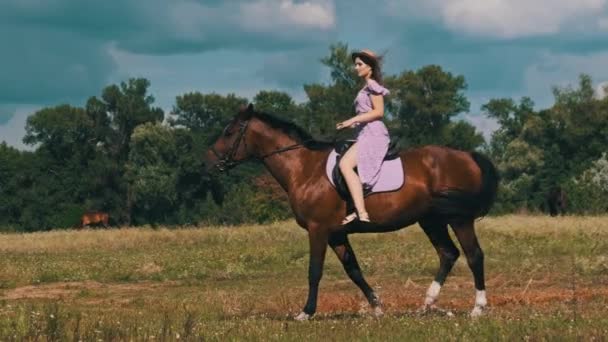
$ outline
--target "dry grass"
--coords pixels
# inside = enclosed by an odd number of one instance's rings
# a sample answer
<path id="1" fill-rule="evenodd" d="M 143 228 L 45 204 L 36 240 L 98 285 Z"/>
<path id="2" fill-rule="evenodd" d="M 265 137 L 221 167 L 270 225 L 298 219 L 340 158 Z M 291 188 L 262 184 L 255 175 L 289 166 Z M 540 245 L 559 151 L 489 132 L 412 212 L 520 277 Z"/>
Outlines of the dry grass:
<path id="1" fill-rule="evenodd" d="M 477 222 L 477 231 L 486 256 L 486 276 L 491 314 L 478 322 L 471 322 L 466 315 L 475 300 L 472 278 L 464 258 L 460 258 L 441 293 L 440 304 L 456 313 L 454 320 L 438 315 L 419 317 L 415 313 L 437 268 L 435 251 L 419 228 L 412 227 L 394 233 L 353 235 L 351 241 L 367 279 L 382 297 L 388 316 L 378 321 L 370 318 L 362 295 L 346 277 L 335 257 L 329 252 L 320 292 L 317 318 L 311 323 L 297 324 L 288 318 L 300 310 L 306 296 L 308 251 L 306 233 L 292 221 L 263 226 L 217 227 L 166 229 L 138 228 L 0 235 L 0 340 L 74 339 L 89 340 L 224 340 L 228 339 L 281 340 L 321 339 L 342 340 L 358 339 L 371 340 L 511 340 L 515 339 L 552 340 L 600 339 L 608 334 L 608 322 L 605 315 L 608 304 L 608 217 L 551 217 L 516 215 L 486 218 Z"/>
<path id="2" fill-rule="evenodd" d="M 142 244 L 171 243 L 190 245 L 207 242 L 213 242 L 219 239 L 229 241 L 248 241 L 254 233 L 256 241 L 281 239 L 277 234 L 286 234 L 290 238 L 296 236 L 303 239 L 305 233 L 293 220 L 266 225 L 249 225 L 232 227 L 214 226 L 200 228 L 186 227 L 177 229 L 144 227 L 103 230 L 85 230 L 81 231 L 63 230 L 22 234 L 12 233 L 0 234 L 0 253 L 10 253 L 75 252 L 98 248 L 110 251 L 136 248 L 140 248 Z M 477 232 L 488 231 L 515 234 L 521 233 L 535 235 L 560 234 L 593 234 L 608 235 L 608 216 L 572 216 L 554 217 L 534 215 L 507 215 L 496 217 L 486 217 L 476 222 Z M 419 227 L 415 225 L 394 233 L 355 235 L 364 238 L 373 238 L 407 234 L 413 231 L 419 231 Z"/>

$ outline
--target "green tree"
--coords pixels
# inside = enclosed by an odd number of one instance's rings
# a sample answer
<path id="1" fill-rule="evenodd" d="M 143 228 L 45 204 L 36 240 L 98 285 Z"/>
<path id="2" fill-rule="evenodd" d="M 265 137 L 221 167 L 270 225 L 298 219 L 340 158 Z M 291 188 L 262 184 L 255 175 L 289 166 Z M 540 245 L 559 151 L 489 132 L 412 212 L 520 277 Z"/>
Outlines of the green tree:
<path id="1" fill-rule="evenodd" d="M 476 149 L 482 145 L 485 141 L 481 133 L 478 132 L 474 126 L 467 122 L 460 120 L 461 121 L 451 122 L 445 126 L 440 141 L 446 146 L 466 151 L 471 151 Z"/>
<path id="2" fill-rule="evenodd" d="M 312 134 L 322 139 L 330 139 L 334 137 L 338 134 L 335 128 L 336 123 L 354 116 L 353 107 L 353 100 L 355 93 L 352 88 L 339 84 L 327 86 L 319 84 L 311 84 L 303 86 L 308 98 L 303 114 L 304 118 L 300 120 L 305 128 Z M 353 133 L 349 131 L 344 134 L 350 134 Z"/>
<path id="3" fill-rule="evenodd" d="M 569 212 L 585 214 L 604 214 L 608 209 L 608 155 L 605 151 L 600 158 L 592 162 L 591 166 L 580 174 L 573 177 L 566 182 L 564 187 L 568 195 Z"/>
<path id="4" fill-rule="evenodd" d="M 496 119 L 501 128 L 493 133 L 492 139 L 490 144 L 491 152 L 495 157 L 500 157 L 505 152 L 507 145 L 521 134 L 527 120 L 536 114 L 533 109 L 534 105 L 533 101 L 529 98 L 523 97 L 518 105 L 511 99 L 504 98 L 498 99 L 493 99 L 480 107 L 487 117 Z"/>
<path id="5" fill-rule="evenodd" d="M 397 128 L 396 135 L 400 137 L 402 146 L 413 146 L 429 144 L 445 144 L 449 142 L 444 140 L 446 127 L 450 125 L 452 118 L 458 114 L 469 110 L 469 103 L 464 94 L 467 85 L 463 76 L 457 76 L 445 71 L 439 66 L 429 65 L 415 71 L 405 71 L 397 76 L 386 77 L 386 82 L 392 93 L 390 107 L 394 113 L 396 122 L 392 127 Z M 456 129 L 461 130 L 465 127 L 461 124 Z"/>
<path id="6" fill-rule="evenodd" d="M 119 85 L 111 85 L 105 88 L 102 92 L 102 99 L 105 104 L 105 109 L 109 113 L 112 125 L 116 130 L 118 141 L 113 142 L 119 146 L 119 158 L 126 161 L 128 154 L 129 140 L 133 131 L 138 125 L 150 122 L 162 122 L 164 118 L 164 114 L 162 109 L 152 106 L 154 102 L 154 97 L 148 94 L 148 90 L 150 83 L 147 79 L 141 78 L 132 78 L 127 82 L 123 82 Z"/>
<path id="7" fill-rule="evenodd" d="M 23 189 L 27 184 L 24 177 L 27 172 L 28 165 L 25 161 L 24 155 L 32 153 L 28 152 L 21 152 L 14 148 L 7 145 L 5 141 L 0 144 L 0 231 L 6 229 L 10 226 L 16 226 L 20 217 L 20 212 L 24 204 L 21 196 Z"/>
<path id="8" fill-rule="evenodd" d="M 236 114 L 240 106 L 247 105 L 247 99 L 231 94 L 224 96 L 215 93 L 209 94 L 203 94 L 199 92 L 193 92 L 176 97 L 176 103 L 173 107 L 172 114 L 168 121 L 171 126 L 188 128 L 194 132 L 206 144 L 210 144 L 217 135 Z"/>
<path id="9" fill-rule="evenodd" d="M 307 84 L 303 86 L 308 99 L 300 113 L 302 117 L 297 121 L 313 135 L 323 139 L 330 139 L 336 137 L 337 133 L 335 127 L 336 123 L 354 116 L 353 100 L 357 92 L 363 85 L 357 76 L 352 65 L 351 54 L 347 44 L 339 43 L 330 46 L 328 55 L 319 61 L 329 69 L 332 82 L 328 85 L 320 84 Z M 347 138 L 351 138 L 350 131 L 342 134 L 349 134 Z"/>
<path id="10" fill-rule="evenodd" d="M 574 191 L 581 183 L 572 182 L 573 177 L 578 177 L 596 160 L 605 152 L 608 141 L 608 118 L 605 114 L 608 107 L 608 101 L 595 99 L 591 78 L 586 75 L 580 75 L 578 88 L 566 87 L 553 89 L 555 100 L 553 107 L 535 112 L 530 98 L 523 98 L 518 105 L 512 99 L 494 99 L 481 107 L 489 117 L 496 118 L 501 126 L 493 135 L 490 146 L 492 157 L 497 163 L 503 177 L 503 207 L 515 208 L 525 206 L 534 210 L 540 207 L 548 190 L 554 186 L 566 184 L 569 192 Z"/>
<path id="11" fill-rule="evenodd" d="M 253 103 L 256 111 L 267 112 L 294 122 L 297 124 L 301 124 L 300 119 L 302 115 L 303 107 L 296 104 L 290 95 L 284 92 L 276 91 L 261 91 L 253 98 Z"/>
<path id="12" fill-rule="evenodd" d="M 560 88 L 554 88 L 555 104 L 551 111 L 552 129 L 556 131 L 556 136 L 559 140 L 560 152 L 566 157 L 568 168 L 573 170 L 573 173 L 579 173 L 588 168 L 591 162 L 599 158 L 606 149 L 608 142 L 608 120 L 606 114 L 607 104 L 606 99 L 599 101 L 593 97 L 594 91 L 591 78 L 587 75 L 580 75 L 578 90 L 570 87 Z"/>
<path id="13" fill-rule="evenodd" d="M 176 190 L 178 172 L 176 166 L 177 151 L 172 129 L 159 123 L 146 123 L 135 128 L 131 140 L 129 159 L 127 165 L 127 178 L 130 184 L 135 215 L 134 223 L 165 222 L 172 213 L 177 201 L 178 196 Z"/>
<path id="14" fill-rule="evenodd" d="M 90 146 L 89 141 L 92 137 L 93 123 L 82 108 L 78 108 L 67 105 L 62 105 L 54 107 L 45 108 L 35 113 L 27 119 L 26 126 L 26 134 L 23 140 L 27 144 L 32 145 L 39 144 L 39 147 L 46 150 L 55 158 L 60 161 L 67 160 L 76 152 L 80 152 Z"/>
<path id="15" fill-rule="evenodd" d="M 356 86 L 360 81 L 358 76 L 353 67 L 353 63 L 351 57 L 352 51 L 350 51 L 347 44 L 339 42 L 338 43 L 330 45 L 330 54 L 327 56 L 321 59 L 321 63 L 330 69 L 330 76 L 334 85 L 338 85 L 355 91 Z"/>
<path id="16" fill-rule="evenodd" d="M 131 224 L 132 191 L 125 177 L 125 167 L 129 156 L 130 138 L 135 128 L 140 124 L 162 122 L 165 116 L 161 108 L 153 107 L 154 97 L 148 93 L 150 82 L 144 78 L 132 78 L 126 82 L 122 82 L 118 85 L 111 85 L 103 89 L 100 102 L 90 99 L 89 103 L 100 109 L 104 109 L 109 116 L 112 129 L 109 133 L 111 140 L 107 142 L 104 149 L 116 164 L 111 169 L 115 170 L 112 180 L 116 190 L 123 199 L 123 204 L 116 207 L 115 214 L 120 222 Z"/>

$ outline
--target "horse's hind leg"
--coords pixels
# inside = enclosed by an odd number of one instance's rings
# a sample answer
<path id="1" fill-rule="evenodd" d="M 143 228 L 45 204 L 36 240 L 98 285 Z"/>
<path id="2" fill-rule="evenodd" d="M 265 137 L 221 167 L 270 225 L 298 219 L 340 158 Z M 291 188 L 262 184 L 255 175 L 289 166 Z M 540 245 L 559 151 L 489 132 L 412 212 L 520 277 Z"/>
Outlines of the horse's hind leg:
<path id="1" fill-rule="evenodd" d="M 475 306 L 471 313 L 472 317 L 480 316 L 486 307 L 487 303 L 485 287 L 484 270 L 484 254 L 478 242 L 474 229 L 474 219 L 470 219 L 458 222 L 450 223 L 455 233 L 466 256 L 468 265 L 473 273 L 476 291 L 476 295 Z"/>
<path id="2" fill-rule="evenodd" d="M 364 278 L 353 250 L 348 240 L 347 233 L 339 232 L 331 235 L 329 240 L 329 244 L 341 262 L 345 271 L 351 280 L 361 289 L 374 311 L 374 313 L 377 317 L 383 315 L 380 300 Z"/>
<path id="3" fill-rule="evenodd" d="M 460 254 L 457 248 L 453 242 L 448 232 L 446 223 L 435 220 L 421 220 L 419 223 L 422 228 L 435 248 L 439 258 L 440 264 L 434 280 L 427 291 L 426 296 L 422 310 L 424 311 L 434 306 L 440 291 L 448 275 Z"/>

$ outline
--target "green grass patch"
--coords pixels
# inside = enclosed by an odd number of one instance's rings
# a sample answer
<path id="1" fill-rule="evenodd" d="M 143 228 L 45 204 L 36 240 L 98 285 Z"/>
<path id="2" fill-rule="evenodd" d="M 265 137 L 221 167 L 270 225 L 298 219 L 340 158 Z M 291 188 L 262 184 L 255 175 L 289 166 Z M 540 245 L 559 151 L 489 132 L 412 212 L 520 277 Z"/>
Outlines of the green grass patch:
<path id="1" fill-rule="evenodd" d="M 608 305 L 608 217 L 577 217 L 503 216 L 477 221 L 477 233 L 485 255 L 486 275 L 491 310 L 487 316 L 475 321 L 467 318 L 474 299 L 472 276 L 463 256 L 459 259 L 442 291 L 439 302 L 456 313 L 454 318 L 437 315 L 417 316 L 415 312 L 438 267 L 436 252 L 418 226 L 413 226 L 394 233 L 353 235 L 350 239 L 365 276 L 383 298 L 387 315 L 378 321 L 367 313 L 363 296 L 349 280 L 332 252 L 328 251 L 320 293 L 318 314 L 311 322 L 299 323 L 290 319 L 303 307 L 307 291 L 308 242 L 306 232 L 291 221 L 261 226 L 184 228 L 176 230 L 137 228 L 90 231 L 57 231 L 27 234 L 0 234 L 0 341 L 40 340 L 218 340 L 424 340 L 439 341 L 482 340 L 600 340 L 608 335 L 606 312 Z"/>

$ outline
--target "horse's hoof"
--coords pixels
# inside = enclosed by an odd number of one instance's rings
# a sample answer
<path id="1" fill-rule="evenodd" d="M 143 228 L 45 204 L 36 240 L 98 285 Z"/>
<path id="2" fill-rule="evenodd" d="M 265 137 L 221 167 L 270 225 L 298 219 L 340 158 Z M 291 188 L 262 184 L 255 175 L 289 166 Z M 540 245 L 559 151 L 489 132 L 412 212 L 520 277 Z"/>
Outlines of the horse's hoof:
<path id="1" fill-rule="evenodd" d="M 423 304 L 417 311 L 417 312 L 422 314 L 435 311 L 444 311 L 437 306 L 438 305 L 432 304 Z"/>
<path id="2" fill-rule="evenodd" d="M 430 311 L 430 305 L 425 304 L 420 307 L 420 308 L 416 310 L 416 314 L 421 315 L 423 315 Z"/>
<path id="3" fill-rule="evenodd" d="M 471 318 L 477 318 L 482 316 L 485 314 L 486 308 L 483 306 L 475 306 L 470 315 Z"/>
<path id="4" fill-rule="evenodd" d="M 376 306 L 378 307 L 373 308 L 373 316 L 376 318 L 380 318 L 384 316 L 384 313 L 381 307 L 380 306 Z"/>
<path id="5" fill-rule="evenodd" d="M 310 319 L 311 317 L 312 316 L 304 312 L 301 312 L 300 314 L 295 317 L 294 316 L 294 320 L 299 321 L 306 321 Z"/>

